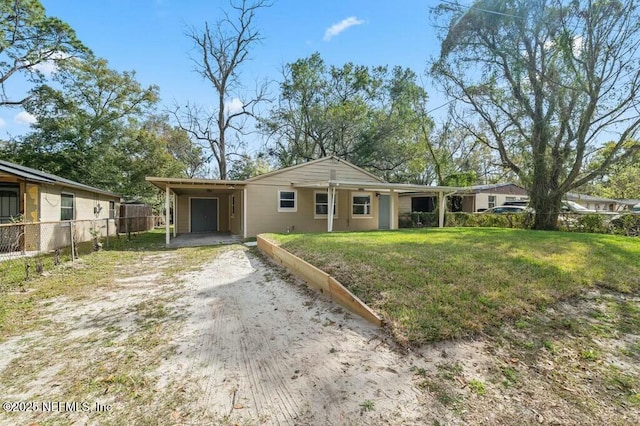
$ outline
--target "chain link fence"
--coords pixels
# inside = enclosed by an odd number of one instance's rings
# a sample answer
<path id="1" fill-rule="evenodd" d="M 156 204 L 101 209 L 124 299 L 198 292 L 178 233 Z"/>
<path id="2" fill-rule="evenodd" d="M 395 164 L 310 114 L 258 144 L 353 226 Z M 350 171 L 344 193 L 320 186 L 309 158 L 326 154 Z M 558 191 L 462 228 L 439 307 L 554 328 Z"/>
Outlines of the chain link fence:
<path id="1" fill-rule="evenodd" d="M 103 248 L 109 249 L 116 239 L 130 239 L 132 233 L 143 232 L 153 229 L 159 222 L 158 217 L 132 217 L 127 218 L 74 221 L 0 224 L 0 292 L 22 285 L 33 276 L 45 273 L 66 262 L 73 262 L 81 256 Z"/>

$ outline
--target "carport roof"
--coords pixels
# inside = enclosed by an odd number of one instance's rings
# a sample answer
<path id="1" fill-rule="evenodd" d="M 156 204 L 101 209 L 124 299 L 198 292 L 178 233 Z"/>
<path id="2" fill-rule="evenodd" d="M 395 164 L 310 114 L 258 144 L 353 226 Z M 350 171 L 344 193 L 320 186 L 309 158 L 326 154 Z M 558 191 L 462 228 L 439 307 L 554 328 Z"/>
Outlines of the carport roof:
<path id="1" fill-rule="evenodd" d="M 167 187 L 175 189 L 234 189 L 237 187 L 242 187 L 246 185 L 246 181 L 232 180 L 199 179 L 197 178 L 174 178 L 152 177 L 147 177 L 144 179 L 162 190 L 166 190 Z"/>

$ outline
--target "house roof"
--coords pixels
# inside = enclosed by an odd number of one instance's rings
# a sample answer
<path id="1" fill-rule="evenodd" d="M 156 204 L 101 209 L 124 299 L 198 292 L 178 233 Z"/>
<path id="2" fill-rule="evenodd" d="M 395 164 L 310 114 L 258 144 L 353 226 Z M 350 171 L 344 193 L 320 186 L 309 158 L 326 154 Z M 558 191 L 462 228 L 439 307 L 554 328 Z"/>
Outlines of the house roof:
<path id="1" fill-rule="evenodd" d="M 397 183 L 361 181 L 333 180 L 328 180 L 324 181 L 293 182 L 291 186 L 299 188 L 311 188 L 326 189 L 330 187 L 334 187 L 338 189 L 344 189 L 385 192 L 392 190 L 396 192 L 405 193 L 425 192 L 430 193 L 444 192 L 451 193 L 462 190 L 464 188 L 440 186 L 432 186 L 408 184 Z"/>
<path id="2" fill-rule="evenodd" d="M 511 186 L 519 188 L 524 190 L 525 188 L 515 184 L 511 183 L 500 183 L 496 184 L 475 185 L 465 188 L 469 192 L 481 192 L 508 187 Z"/>
<path id="3" fill-rule="evenodd" d="M 288 167 L 276 170 L 247 179 L 246 182 L 251 182 L 292 170 L 310 165 L 327 161 L 334 160 L 342 163 L 380 182 L 384 182 L 384 180 L 377 176 L 347 161 L 338 157 L 332 155 L 325 157 Z"/>
<path id="4" fill-rule="evenodd" d="M 20 178 L 30 182 L 44 183 L 54 185 L 59 185 L 69 187 L 119 198 L 120 196 L 111 192 L 77 182 L 55 175 L 17 164 L 1 160 L 0 161 L 0 171 Z"/>
<path id="5" fill-rule="evenodd" d="M 611 199 L 607 198 L 588 195 L 584 194 L 572 193 L 566 193 L 565 197 L 569 200 L 580 200 L 596 202 L 625 204 L 619 200 Z"/>

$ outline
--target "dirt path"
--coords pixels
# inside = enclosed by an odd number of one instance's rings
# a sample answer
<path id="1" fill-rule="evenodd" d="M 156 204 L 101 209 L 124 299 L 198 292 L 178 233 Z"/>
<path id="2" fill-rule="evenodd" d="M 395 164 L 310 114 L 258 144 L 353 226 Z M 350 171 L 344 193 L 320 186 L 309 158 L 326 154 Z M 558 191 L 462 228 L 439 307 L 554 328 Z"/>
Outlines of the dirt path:
<path id="1" fill-rule="evenodd" d="M 277 424 L 341 424 L 357 423 L 420 424 L 423 420 L 424 395 L 412 385 L 411 357 L 402 356 L 388 347 L 384 333 L 298 285 L 283 281 L 272 268 L 257 257 L 239 249 L 226 252 L 199 272 L 186 278 L 188 292 L 177 303 L 178 309 L 189 312 L 184 332 L 177 339 L 179 358 L 167 360 L 162 369 L 172 376 L 184 374 L 194 395 L 200 395 L 189 416 L 195 420 L 222 419 L 235 423 L 239 422 Z"/>

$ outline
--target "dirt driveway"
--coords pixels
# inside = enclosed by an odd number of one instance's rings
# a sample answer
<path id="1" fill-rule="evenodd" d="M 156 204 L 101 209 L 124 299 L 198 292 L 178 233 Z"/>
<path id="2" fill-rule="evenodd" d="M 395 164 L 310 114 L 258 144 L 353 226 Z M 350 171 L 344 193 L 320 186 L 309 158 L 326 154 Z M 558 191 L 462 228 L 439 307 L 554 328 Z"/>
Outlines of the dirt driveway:
<path id="1" fill-rule="evenodd" d="M 145 256 L 136 267 L 122 272 L 112 288 L 86 299 L 56 298 L 43 304 L 43 324 L 33 332 L 0 343 L 0 395 L 3 401 L 32 403 L 0 413 L 2 424 L 26 424 L 30 422 L 82 424 L 323 424 L 423 424 L 437 418 L 447 419 L 446 413 L 438 413 L 430 397 L 415 386 L 415 357 L 396 351 L 384 332 L 342 310 L 269 264 L 256 252 L 240 246 L 231 246 L 203 265 L 202 269 L 177 278 L 167 278 L 178 259 L 174 251 Z M 52 407 L 50 401 L 81 404 Z"/>

